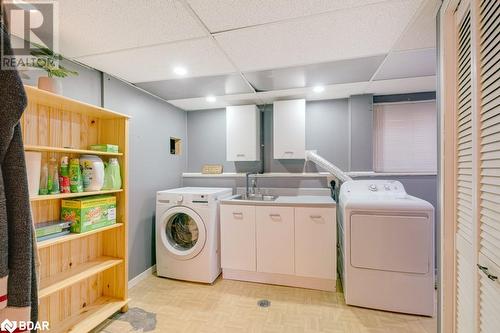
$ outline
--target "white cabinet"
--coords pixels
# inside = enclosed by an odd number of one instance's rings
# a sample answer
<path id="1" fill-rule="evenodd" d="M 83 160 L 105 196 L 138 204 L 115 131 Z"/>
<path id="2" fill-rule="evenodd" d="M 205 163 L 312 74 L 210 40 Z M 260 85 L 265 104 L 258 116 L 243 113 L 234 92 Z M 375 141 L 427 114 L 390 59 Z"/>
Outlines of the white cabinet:
<path id="1" fill-rule="evenodd" d="M 274 159 L 305 159 L 305 102 L 304 98 L 299 100 L 275 101 L 273 108 L 273 132 L 274 154 Z"/>
<path id="2" fill-rule="evenodd" d="M 301 276 L 326 279 L 336 279 L 336 227 L 335 208 L 319 208 L 313 207 L 307 208 L 303 207 L 295 208 L 295 271 L 296 275 Z"/>
<path id="3" fill-rule="evenodd" d="M 256 105 L 244 105 L 242 106 L 228 106 L 226 109 L 226 143 L 227 161 L 260 161 L 260 112 Z"/>
<path id="4" fill-rule="evenodd" d="M 257 224 L 256 229 L 257 251 L 257 271 L 260 272 L 286 274 L 294 274 L 294 209 L 291 207 L 271 207 L 261 206 L 256 208 L 256 216 Z"/>
<path id="5" fill-rule="evenodd" d="M 221 205 L 220 209 L 221 219 L 221 266 L 225 268 L 248 271 L 256 271 L 256 246 L 255 237 L 256 229 L 255 206 L 233 205 Z"/>
<path id="6" fill-rule="evenodd" d="M 335 206 L 325 207 L 296 207 L 292 206 L 221 204 L 221 260 L 224 278 L 291 286 L 331 291 L 336 291 L 336 210 Z"/>

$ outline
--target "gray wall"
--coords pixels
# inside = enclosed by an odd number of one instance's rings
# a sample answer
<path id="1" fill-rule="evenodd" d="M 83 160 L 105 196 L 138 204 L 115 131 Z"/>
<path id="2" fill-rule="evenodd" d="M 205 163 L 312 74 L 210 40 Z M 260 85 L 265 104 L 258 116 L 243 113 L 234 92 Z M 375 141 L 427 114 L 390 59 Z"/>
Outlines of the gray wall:
<path id="1" fill-rule="evenodd" d="M 129 200 L 129 274 L 131 279 L 155 264 L 154 235 L 155 199 L 156 191 L 181 186 L 181 175 L 186 165 L 186 154 L 176 155 L 170 155 L 170 136 L 180 138 L 184 143 L 186 139 L 186 113 L 129 85 L 105 74 L 104 79 L 104 107 L 132 116 L 130 123 L 129 186 L 130 195 Z"/>
<path id="2" fill-rule="evenodd" d="M 351 129 L 350 136 L 350 149 L 351 150 L 349 171 L 369 171 L 373 170 L 373 95 L 358 95 L 350 97 L 349 103 L 350 125 Z"/>
<path id="3" fill-rule="evenodd" d="M 77 71 L 79 75 L 65 78 L 62 80 L 63 84 L 63 91 L 62 95 L 94 105 L 101 106 L 101 72 L 80 65 L 69 61 L 62 61 L 61 65 L 70 69 Z M 46 76 L 45 72 L 40 70 L 29 70 L 22 72 L 23 82 L 29 85 L 37 86 L 38 77 L 42 76 Z"/>
<path id="4" fill-rule="evenodd" d="M 219 109 L 188 112 L 187 119 L 188 143 L 188 172 L 200 172 L 203 165 L 209 163 L 220 164 L 224 165 L 224 172 L 242 172 L 253 171 L 276 172 L 301 172 L 306 171 L 317 172 L 315 166 L 311 164 L 305 164 L 303 160 L 273 160 L 273 114 L 272 105 L 261 106 L 263 127 L 262 136 L 262 141 L 264 145 L 263 158 L 263 165 L 259 162 L 226 162 L 226 134 L 225 109 Z M 326 158 L 346 171 L 348 166 L 348 99 L 344 99 L 308 102 L 306 103 L 306 149 L 315 149 Z"/>
<path id="5" fill-rule="evenodd" d="M 306 149 L 317 149 L 318 153 L 344 170 L 349 170 L 349 158 L 352 171 L 371 171 L 373 163 L 373 100 L 372 95 L 357 95 L 347 99 L 306 102 Z M 241 165 L 226 161 L 225 142 L 225 109 L 220 109 L 188 112 L 187 125 L 189 149 L 188 154 L 188 172 L 200 172 L 202 165 L 208 163 L 224 164 L 224 172 L 265 171 L 263 172 L 319 172 L 314 164 L 298 160 L 273 160 L 272 131 L 273 124 L 272 105 L 261 106 L 263 122 L 263 137 L 264 149 L 262 170 L 259 163 Z M 436 207 L 437 201 L 437 176 L 398 176 L 383 178 L 399 180 L 403 183 L 408 193 L 428 201 Z M 258 183 L 260 187 L 327 187 L 326 178 L 322 178 L 259 178 Z M 191 178 L 185 177 L 183 181 L 183 186 L 210 186 L 237 187 L 246 185 L 243 178 Z M 351 154 L 348 153 L 351 146 Z"/>
<path id="6" fill-rule="evenodd" d="M 130 125 L 129 186 L 130 190 L 129 203 L 129 278 L 131 279 L 155 264 L 154 251 L 154 232 L 155 194 L 156 190 L 179 187 L 182 181 L 181 176 L 186 166 L 186 152 L 179 156 L 169 155 L 169 139 L 171 135 L 184 141 L 182 148 L 186 148 L 186 113 L 164 102 L 131 86 L 95 70 L 87 68 L 65 60 L 63 65 L 78 71 L 79 75 L 75 77 L 70 77 L 63 80 L 63 95 L 72 98 L 92 104 L 100 106 L 103 97 L 105 107 L 131 116 Z M 31 70 L 22 73 L 24 83 L 36 86 L 38 77 L 44 72 Z M 102 90 L 101 83 L 104 77 L 104 85 Z"/>

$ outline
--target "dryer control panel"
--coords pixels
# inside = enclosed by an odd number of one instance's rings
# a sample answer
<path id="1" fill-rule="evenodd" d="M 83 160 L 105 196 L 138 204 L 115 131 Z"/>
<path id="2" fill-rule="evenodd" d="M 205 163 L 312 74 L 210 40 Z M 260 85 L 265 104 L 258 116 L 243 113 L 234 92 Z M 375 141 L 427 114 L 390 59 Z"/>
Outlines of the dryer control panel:
<path id="1" fill-rule="evenodd" d="M 359 180 L 351 181 L 347 182 L 342 185 L 342 191 L 347 195 L 361 195 L 366 196 L 372 195 L 376 196 L 385 195 L 389 195 L 399 197 L 403 197 L 407 195 L 404 187 L 401 182 L 394 180 L 382 180 L 374 179 L 376 180 L 369 179 L 371 180 Z"/>

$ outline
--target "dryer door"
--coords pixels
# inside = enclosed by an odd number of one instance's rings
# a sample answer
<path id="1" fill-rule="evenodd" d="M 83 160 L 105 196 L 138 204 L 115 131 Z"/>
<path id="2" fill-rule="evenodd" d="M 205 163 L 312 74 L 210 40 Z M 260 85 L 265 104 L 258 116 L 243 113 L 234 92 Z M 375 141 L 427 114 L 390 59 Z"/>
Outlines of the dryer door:
<path id="1" fill-rule="evenodd" d="M 206 240 L 206 229 L 203 221 L 199 215 L 193 210 L 189 208 L 181 206 L 177 206 L 170 209 L 161 217 L 161 230 L 157 230 L 160 234 L 163 245 L 170 255 L 180 260 L 185 260 L 190 259 L 198 255 L 204 247 Z"/>
<path id="2" fill-rule="evenodd" d="M 357 268 L 380 270 L 418 274 L 428 274 L 430 268 L 433 245 L 432 232 L 429 218 L 425 216 L 381 215 L 352 214 L 350 225 L 350 264 Z"/>

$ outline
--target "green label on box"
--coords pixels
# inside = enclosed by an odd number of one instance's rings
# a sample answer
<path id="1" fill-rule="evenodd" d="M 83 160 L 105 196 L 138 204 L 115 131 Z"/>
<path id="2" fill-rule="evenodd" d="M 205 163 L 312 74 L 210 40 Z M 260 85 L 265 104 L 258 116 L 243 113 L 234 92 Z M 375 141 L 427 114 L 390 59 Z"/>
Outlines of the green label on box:
<path id="1" fill-rule="evenodd" d="M 83 198 L 62 200 L 61 217 L 63 221 L 72 221 L 71 231 L 75 233 L 81 233 L 93 230 L 116 223 L 116 198 L 113 196 L 94 196 Z"/>

